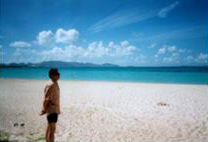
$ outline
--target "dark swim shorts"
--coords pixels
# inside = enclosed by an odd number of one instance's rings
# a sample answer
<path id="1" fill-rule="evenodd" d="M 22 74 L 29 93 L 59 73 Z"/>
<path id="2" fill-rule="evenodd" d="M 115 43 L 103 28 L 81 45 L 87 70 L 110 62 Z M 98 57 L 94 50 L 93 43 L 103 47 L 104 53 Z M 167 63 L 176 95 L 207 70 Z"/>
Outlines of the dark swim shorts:
<path id="1" fill-rule="evenodd" d="M 58 114 L 57 113 L 53 113 L 48 115 L 47 116 L 48 123 L 56 123 L 58 119 Z"/>

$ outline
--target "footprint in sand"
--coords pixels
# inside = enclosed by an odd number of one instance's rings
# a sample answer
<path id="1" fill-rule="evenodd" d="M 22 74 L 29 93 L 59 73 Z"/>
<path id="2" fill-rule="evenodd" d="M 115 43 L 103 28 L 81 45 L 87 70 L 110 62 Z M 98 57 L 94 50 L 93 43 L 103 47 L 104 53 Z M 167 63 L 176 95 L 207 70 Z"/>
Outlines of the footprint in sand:
<path id="1" fill-rule="evenodd" d="M 18 125 L 18 123 L 14 123 L 14 127 L 17 127 Z"/>
<path id="2" fill-rule="evenodd" d="M 20 126 L 23 127 L 26 125 L 23 123 L 21 123 Z"/>
<path id="3" fill-rule="evenodd" d="M 19 127 L 17 126 L 24 127 L 25 125 L 25 123 L 21 123 L 20 126 L 18 123 L 14 123 L 14 127 Z"/>

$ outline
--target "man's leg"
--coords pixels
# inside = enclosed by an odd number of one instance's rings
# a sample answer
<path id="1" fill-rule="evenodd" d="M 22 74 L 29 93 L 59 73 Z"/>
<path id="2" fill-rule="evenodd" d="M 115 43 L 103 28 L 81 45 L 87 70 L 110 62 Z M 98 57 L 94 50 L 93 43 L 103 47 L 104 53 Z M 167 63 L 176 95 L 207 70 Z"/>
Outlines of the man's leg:
<path id="1" fill-rule="evenodd" d="M 49 140 L 50 142 L 54 142 L 54 136 L 56 128 L 56 123 L 50 123 L 49 126 L 50 130 L 49 131 Z"/>
<path id="2" fill-rule="evenodd" d="M 56 128 L 56 123 L 58 118 L 58 114 L 54 113 L 55 114 L 51 114 L 47 116 L 48 122 L 48 126 L 46 134 L 46 141 L 49 142 L 54 142 L 54 138 L 55 140 L 54 136 Z"/>
<path id="3" fill-rule="evenodd" d="M 49 138 L 50 134 L 50 127 L 49 122 L 46 130 L 45 139 L 46 137 L 46 142 L 49 142 L 50 138 L 49 140 L 50 136 Z"/>

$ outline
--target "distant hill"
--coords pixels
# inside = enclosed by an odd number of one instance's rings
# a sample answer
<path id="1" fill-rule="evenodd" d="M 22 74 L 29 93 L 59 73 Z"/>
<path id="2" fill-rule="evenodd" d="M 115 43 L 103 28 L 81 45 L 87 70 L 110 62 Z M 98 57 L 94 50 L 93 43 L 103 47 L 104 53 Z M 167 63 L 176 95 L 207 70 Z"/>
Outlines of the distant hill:
<path id="1" fill-rule="evenodd" d="M 100 64 L 87 63 L 73 62 L 54 61 L 53 61 L 44 61 L 46 62 L 34 63 L 16 63 L 4 64 L 0 64 L 0 67 L 3 68 L 64 68 L 81 67 L 101 67 L 105 68 L 112 67 L 119 67 L 123 68 L 124 66 L 120 66 L 113 64 L 108 63 Z M 201 68 L 206 68 L 207 71 L 208 67 L 208 66 L 164 66 L 151 67 L 133 66 L 125 66 L 126 69 L 127 68 L 132 68 L 149 69 L 153 69 L 151 68 L 158 69 L 163 68 L 173 70 L 171 69 L 176 69 L 181 68 L 179 69 L 186 68 L 194 68 L 197 70 Z M 196 69 L 195 67 L 197 67 Z"/>
<path id="2" fill-rule="evenodd" d="M 4 64 L 0 64 L 0 67 L 13 68 L 11 67 L 22 68 L 41 68 L 39 67 L 48 68 L 63 68 L 80 67 L 119 67 L 118 65 L 110 64 L 109 63 L 101 64 L 86 63 L 72 62 L 55 61 L 47 61 L 43 62 L 34 64 L 36 63 L 26 63 L 28 64 L 22 63 L 16 63 Z"/>

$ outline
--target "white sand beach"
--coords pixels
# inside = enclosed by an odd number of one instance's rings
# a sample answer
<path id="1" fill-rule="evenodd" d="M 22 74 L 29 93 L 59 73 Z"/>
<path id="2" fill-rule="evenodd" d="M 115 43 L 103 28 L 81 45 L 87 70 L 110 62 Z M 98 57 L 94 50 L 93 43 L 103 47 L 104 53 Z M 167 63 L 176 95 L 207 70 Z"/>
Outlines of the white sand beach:
<path id="1" fill-rule="evenodd" d="M 56 141 L 64 142 L 208 142 L 208 85 L 189 85 L 167 84 L 156 84 L 134 83 L 79 81 L 59 81 L 59 85 L 61 90 L 61 113 L 57 125 Z M 43 91 L 46 81 L 42 80 L 22 80 L 0 79 L 0 131 L 9 133 L 9 140 L 28 141 L 45 141 L 43 139 L 47 122 L 45 116 L 39 116 L 41 109 L 43 97 Z"/>

